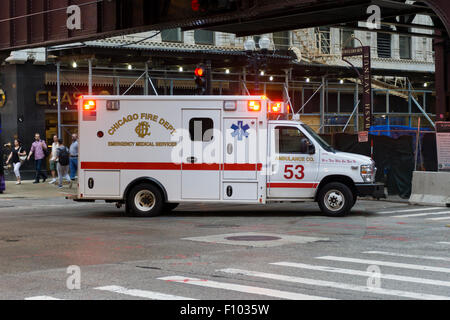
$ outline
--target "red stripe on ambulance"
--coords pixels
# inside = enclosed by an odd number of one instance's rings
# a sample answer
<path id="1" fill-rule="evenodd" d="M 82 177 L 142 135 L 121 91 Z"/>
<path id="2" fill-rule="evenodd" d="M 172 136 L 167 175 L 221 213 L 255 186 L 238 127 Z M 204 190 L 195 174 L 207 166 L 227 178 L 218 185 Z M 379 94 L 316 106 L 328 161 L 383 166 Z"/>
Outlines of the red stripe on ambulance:
<path id="1" fill-rule="evenodd" d="M 192 164 L 186 163 L 180 164 L 161 162 L 163 163 L 144 163 L 122 162 L 81 162 L 81 169 L 92 170 L 182 170 L 196 170 L 217 171 L 222 169 L 232 171 L 262 171 L 262 164 L 208 164 L 202 163 L 198 164 L 196 163 Z"/>
<path id="2" fill-rule="evenodd" d="M 269 188 L 317 188 L 318 184 L 319 183 L 268 183 L 267 186 Z"/>

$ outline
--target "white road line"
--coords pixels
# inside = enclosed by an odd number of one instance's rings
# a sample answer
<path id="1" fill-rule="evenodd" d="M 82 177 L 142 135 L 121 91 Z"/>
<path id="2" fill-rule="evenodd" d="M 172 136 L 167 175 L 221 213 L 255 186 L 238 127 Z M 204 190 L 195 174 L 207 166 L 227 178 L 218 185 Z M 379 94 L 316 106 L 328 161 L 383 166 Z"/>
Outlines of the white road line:
<path id="1" fill-rule="evenodd" d="M 450 245 L 450 242 L 436 242 L 440 244 L 445 244 Z"/>
<path id="2" fill-rule="evenodd" d="M 259 272 L 229 268 L 227 269 L 217 270 L 227 273 L 244 275 L 269 279 L 284 281 L 294 283 L 299 283 L 314 286 L 318 286 L 348 290 L 377 294 L 395 296 L 414 299 L 435 300 L 450 300 L 450 297 L 427 294 L 379 288 L 374 288 L 343 283 L 333 282 L 314 279 L 310 279 L 283 275 Z"/>
<path id="3" fill-rule="evenodd" d="M 391 218 L 399 218 L 416 217 L 432 215 L 436 215 L 449 214 L 450 212 L 450 211 L 444 211 L 442 212 L 437 212 L 425 213 L 415 214 L 405 215 L 391 216 Z"/>
<path id="4" fill-rule="evenodd" d="M 197 300 L 195 299 L 189 298 L 181 296 L 178 296 L 151 291 L 135 289 L 128 289 L 120 286 L 116 286 L 112 285 L 113 286 L 108 286 L 93 288 L 99 290 L 117 293 L 119 294 L 123 294 L 136 297 L 151 299 L 156 300 Z"/>
<path id="5" fill-rule="evenodd" d="M 404 209 L 400 210 L 386 211 L 378 212 L 376 213 L 383 214 L 397 213 L 408 212 L 427 211 L 432 210 L 439 210 L 443 208 L 435 207 L 426 207 L 428 208 L 410 209 Z"/>
<path id="6" fill-rule="evenodd" d="M 402 257 L 411 258 L 415 258 L 429 260 L 435 260 L 446 261 L 450 261 L 450 258 L 448 257 L 425 256 L 417 255 L 401 254 L 389 252 L 379 251 L 366 251 L 362 253 L 369 254 L 374 254 L 392 256 Z"/>
<path id="7" fill-rule="evenodd" d="M 49 296 L 33 296 L 35 297 L 30 297 L 23 299 L 26 300 L 62 300 L 60 299 Z"/>
<path id="8" fill-rule="evenodd" d="M 392 267 L 409 269 L 427 271 L 450 273 L 450 268 L 425 266 L 409 264 L 400 263 L 384 261 L 373 260 L 365 259 L 360 259 L 343 257 L 331 256 L 323 256 L 321 257 L 317 257 L 317 259 L 347 262 L 364 264 L 373 265 L 380 265 Z"/>
<path id="9" fill-rule="evenodd" d="M 438 218 L 426 218 L 425 220 L 439 221 L 446 220 L 450 220 L 450 217 L 440 217 Z"/>
<path id="10" fill-rule="evenodd" d="M 167 277 L 158 278 L 158 279 L 168 281 L 184 283 L 205 287 L 221 289 L 234 291 L 252 294 L 272 297 L 293 300 L 335 300 L 329 298 L 314 296 L 291 292 L 276 290 L 265 288 L 250 286 L 228 283 L 219 282 L 186 277 L 180 276 L 171 276 Z"/>
<path id="11" fill-rule="evenodd" d="M 337 268 L 333 267 L 311 265 L 299 263 L 285 262 L 277 262 L 275 263 L 269 263 L 273 265 L 291 267 L 312 270 L 322 271 L 327 272 L 331 272 L 344 274 L 361 276 L 368 277 L 374 277 L 372 272 L 358 270 Z M 390 274 L 385 274 L 383 273 L 379 276 L 383 279 L 424 284 L 440 286 L 450 287 L 450 281 L 444 281 L 412 277 Z"/>

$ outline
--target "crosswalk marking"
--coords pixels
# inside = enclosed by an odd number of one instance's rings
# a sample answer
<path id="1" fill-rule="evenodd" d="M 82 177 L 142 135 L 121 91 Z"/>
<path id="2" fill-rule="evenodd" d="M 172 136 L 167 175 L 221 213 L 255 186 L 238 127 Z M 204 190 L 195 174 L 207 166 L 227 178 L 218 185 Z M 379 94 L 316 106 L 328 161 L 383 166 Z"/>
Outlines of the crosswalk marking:
<path id="1" fill-rule="evenodd" d="M 278 262 L 269 264 L 290 267 L 313 270 L 353 275 L 368 277 L 372 277 L 373 273 L 371 272 L 358 270 L 337 268 L 333 267 L 312 265 L 304 264 L 300 263 L 286 262 Z M 380 275 L 382 279 L 416 283 L 433 285 L 450 287 L 450 281 L 444 281 L 429 279 L 420 278 L 405 276 L 390 274 L 385 274 L 383 273 Z"/>
<path id="2" fill-rule="evenodd" d="M 440 212 L 434 212 L 426 213 L 412 214 L 404 215 L 390 216 L 393 218 L 403 218 L 414 217 L 418 217 L 432 215 L 436 215 L 449 214 L 450 212 L 450 211 L 442 211 Z"/>
<path id="3" fill-rule="evenodd" d="M 424 220 L 440 221 L 445 220 L 450 220 L 450 217 L 441 217 L 437 218 L 428 218 Z"/>
<path id="4" fill-rule="evenodd" d="M 395 296 L 414 299 L 435 300 L 450 300 L 450 297 L 435 295 L 411 292 L 379 288 L 374 288 L 366 286 L 361 286 L 343 283 L 303 278 L 298 277 L 252 271 L 228 268 L 229 269 L 222 269 L 217 271 L 233 274 L 238 274 L 250 276 L 283 281 L 295 283 L 299 283 L 314 286 L 319 286 L 335 288 L 339 289 L 357 291 L 361 292 Z"/>
<path id="5" fill-rule="evenodd" d="M 194 278 L 179 276 L 171 276 L 167 277 L 162 277 L 157 279 L 168 281 L 184 283 L 198 286 L 222 289 L 240 292 L 259 295 L 292 300 L 335 300 L 329 298 L 314 296 L 291 292 L 276 290 L 265 288 L 250 286 L 219 282 L 207 280 L 203 280 Z"/>
<path id="6" fill-rule="evenodd" d="M 410 258 L 414 258 L 430 260 L 450 261 L 450 258 L 446 257 L 427 256 L 415 255 L 403 254 L 395 253 L 380 251 L 366 251 L 362 253 L 369 254 L 374 254 L 392 256 L 403 257 Z"/>
<path id="7" fill-rule="evenodd" d="M 376 213 L 383 214 L 397 213 L 408 212 L 427 211 L 432 210 L 438 210 L 441 208 L 435 207 L 426 207 L 428 208 L 410 209 L 403 209 L 401 210 L 385 211 L 378 212 Z"/>
<path id="8" fill-rule="evenodd" d="M 49 296 L 33 296 L 35 297 L 30 297 L 23 299 L 26 300 L 62 300 L 60 299 Z"/>
<path id="9" fill-rule="evenodd" d="M 393 262 L 383 261 L 364 259 L 349 258 L 345 257 L 329 256 L 324 256 L 320 257 L 317 257 L 317 259 L 347 262 L 364 264 L 375 265 L 380 265 L 392 267 L 410 269 L 417 270 L 430 271 L 439 272 L 450 273 L 450 268 L 438 267 L 425 266 L 419 265 L 408 264 Z"/>
<path id="10" fill-rule="evenodd" d="M 113 286 L 106 286 L 94 288 L 94 289 L 99 290 L 117 293 L 119 294 L 123 294 L 136 297 L 151 299 L 156 300 L 197 300 L 195 299 L 185 297 L 167 294 L 151 291 L 135 289 L 129 289 L 119 286 L 111 285 Z"/>

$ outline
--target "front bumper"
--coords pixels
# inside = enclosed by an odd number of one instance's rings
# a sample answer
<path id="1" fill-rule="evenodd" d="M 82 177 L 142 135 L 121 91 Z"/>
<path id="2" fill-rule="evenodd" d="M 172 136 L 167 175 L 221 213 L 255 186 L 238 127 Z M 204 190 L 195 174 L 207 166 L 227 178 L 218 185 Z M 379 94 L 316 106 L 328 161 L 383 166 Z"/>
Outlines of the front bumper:
<path id="1" fill-rule="evenodd" d="M 357 191 L 357 195 L 361 197 L 370 196 L 371 196 L 378 199 L 381 198 L 386 198 L 386 196 L 384 190 L 384 184 L 378 183 L 374 183 L 376 184 L 355 184 L 356 189 Z"/>

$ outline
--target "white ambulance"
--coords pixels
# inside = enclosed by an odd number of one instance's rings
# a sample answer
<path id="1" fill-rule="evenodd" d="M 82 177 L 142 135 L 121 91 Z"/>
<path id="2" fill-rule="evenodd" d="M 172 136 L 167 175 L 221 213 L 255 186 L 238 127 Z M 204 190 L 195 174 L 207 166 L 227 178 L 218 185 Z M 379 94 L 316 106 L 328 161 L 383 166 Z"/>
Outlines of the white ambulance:
<path id="1" fill-rule="evenodd" d="M 85 96 L 79 100 L 79 180 L 76 201 L 89 201 L 102 200 L 126 206 L 126 213 L 136 216 L 155 216 L 174 208 L 180 203 L 197 202 L 245 204 L 264 204 L 276 202 L 294 202 L 317 201 L 323 213 L 334 216 L 346 215 L 354 205 L 358 196 L 373 196 L 377 198 L 384 196 L 384 186 L 374 183 L 376 169 L 374 163 L 369 157 L 336 151 L 309 127 L 298 120 L 288 120 L 288 106 L 281 102 L 274 102 L 260 96 Z"/>

